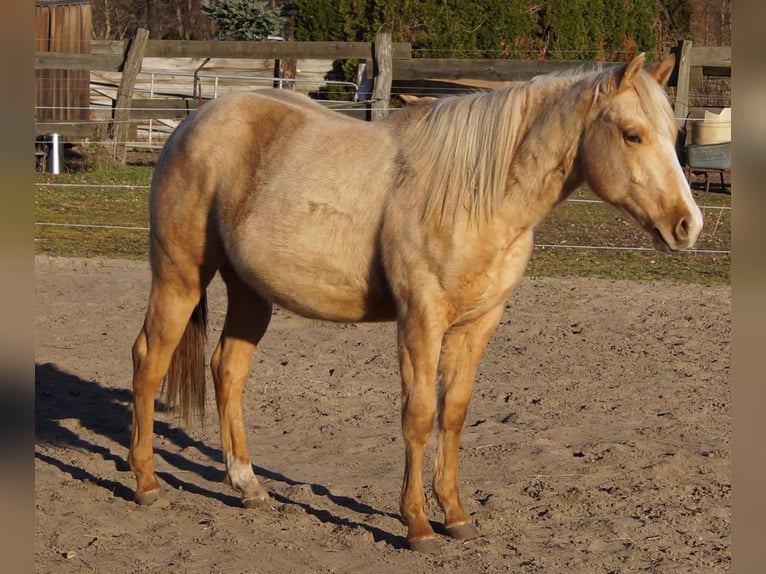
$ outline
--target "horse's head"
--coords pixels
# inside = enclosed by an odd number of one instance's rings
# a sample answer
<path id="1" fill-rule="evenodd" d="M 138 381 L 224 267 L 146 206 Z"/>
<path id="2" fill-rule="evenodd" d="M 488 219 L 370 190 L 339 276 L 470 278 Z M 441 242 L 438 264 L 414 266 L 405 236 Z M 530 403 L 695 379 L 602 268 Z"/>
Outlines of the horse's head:
<path id="1" fill-rule="evenodd" d="M 580 152 L 585 180 L 598 196 L 628 213 L 650 234 L 657 249 L 676 251 L 693 246 L 703 226 L 701 211 L 694 200 L 676 153 L 677 128 L 670 105 L 663 88 L 674 66 L 674 56 L 643 70 L 644 55 L 640 54 L 626 65 L 603 73 L 595 102 L 596 116 L 586 127 Z"/>

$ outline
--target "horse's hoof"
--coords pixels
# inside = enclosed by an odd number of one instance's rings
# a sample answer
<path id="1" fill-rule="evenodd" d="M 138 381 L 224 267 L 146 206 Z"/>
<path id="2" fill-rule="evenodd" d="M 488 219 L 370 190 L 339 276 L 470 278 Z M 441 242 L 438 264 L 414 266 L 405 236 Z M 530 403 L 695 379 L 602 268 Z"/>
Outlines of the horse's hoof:
<path id="1" fill-rule="evenodd" d="M 270 511 L 275 508 L 272 506 L 269 498 L 249 498 L 242 500 L 243 507 L 249 509 L 255 509 L 263 511 Z"/>
<path id="2" fill-rule="evenodd" d="M 136 503 L 142 506 L 150 505 L 156 502 L 159 498 L 159 489 L 155 490 L 140 493 L 136 493 L 134 499 Z"/>
<path id="3" fill-rule="evenodd" d="M 480 536 L 480 533 L 478 529 L 471 521 L 444 527 L 447 535 L 456 540 L 469 540 Z"/>
<path id="4" fill-rule="evenodd" d="M 436 538 L 430 537 L 432 538 L 424 538 L 408 540 L 408 546 L 410 550 L 425 554 L 436 554 L 439 550 L 439 545 Z"/>

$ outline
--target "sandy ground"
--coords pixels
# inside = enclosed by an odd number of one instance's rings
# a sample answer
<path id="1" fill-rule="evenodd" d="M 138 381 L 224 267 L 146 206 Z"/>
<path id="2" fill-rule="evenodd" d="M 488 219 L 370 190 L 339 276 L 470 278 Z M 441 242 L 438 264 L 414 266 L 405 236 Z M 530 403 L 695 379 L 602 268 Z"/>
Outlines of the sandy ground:
<path id="1" fill-rule="evenodd" d="M 731 288 L 649 282 L 524 278 L 482 360 L 462 442 L 461 477 L 463 498 L 483 536 L 466 543 L 440 537 L 441 553 L 429 557 L 406 550 L 397 507 L 404 453 L 399 427 L 399 386 L 393 324 L 341 325 L 312 322 L 278 310 L 253 364 L 244 409 L 254 469 L 275 500 L 272 513 L 241 509 L 238 497 L 225 484 L 212 391 L 208 393 L 208 417 L 203 424 L 182 428 L 173 413 L 158 413 L 154 457 L 163 488 L 161 500 L 148 508 L 132 503 L 134 480 L 126 462 L 130 428 L 130 347 L 142 321 L 148 288 L 148 266 L 137 262 L 36 257 L 36 523 L 35 560 L 37 572 L 199 572 L 266 573 L 533 572 L 620 573 L 627 572 L 700 573 L 729 571 L 731 564 L 730 432 L 731 428 L 730 347 Z M 222 284 L 217 279 L 210 289 L 212 349 L 224 312 Z M 431 519 L 442 519 L 431 496 L 427 493 Z"/>

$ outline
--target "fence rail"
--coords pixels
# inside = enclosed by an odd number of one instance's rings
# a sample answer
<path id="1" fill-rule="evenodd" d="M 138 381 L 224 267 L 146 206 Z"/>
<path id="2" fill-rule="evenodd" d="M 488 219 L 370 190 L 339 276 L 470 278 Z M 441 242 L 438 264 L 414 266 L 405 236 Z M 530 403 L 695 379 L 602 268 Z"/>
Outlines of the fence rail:
<path id="1" fill-rule="evenodd" d="M 486 60 L 437 59 L 413 58 L 410 44 L 392 42 L 390 34 L 380 33 L 373 42 L 183 41 L 136 39 L 129 41 L 91 41 L 90 53 L 35 52 L 35 70 L 62 69 L 119 74 L 118 96 L 112 101 L 107 117 L 82 121 L 41 121 L 36 124 L 36 134 L 59 133 L 70 138 L 101 137 L 106 133 L 116 140 L 116 146 L 124 146 L 129 136 L 135 134 L 135 121 L 169 119 L 162 115 L 172 111 L 170 119 L 177 119 L 187 114 L 205 99 L 196 93 L 167 94 L 166 98 L 176 103 L 146 103 L 145 98 L 135 97 L 133 86 L 146 58 L 201 60 L 200 68 L 215 59 L 240 61 L 293 59 L 308 60 L 335 60 L 358 59 L 366 63 L 367 73 L 362 76 L 372 82 L 367 99 L 367 120 L 387 114 L 392 83 L 432 79 L 447 80 L 502 81 L 525 80 L 536 75 L 590 65 L 610 66 L 614 63 L 573 61 Z M 678 54 L 677 68 L 670 82 L 676 86 L 676 116 L 684 119 L 689 111 L 688 100 L 689 88 L 701 84 L 703 74 L 731 75 L 731 49 L 727 47 L 695 47 L 685 40 L 672 50 Z M 133 122 L 134 128 L 127 134 L 122 126 Z M 274 76 L 272 82 L 289 80 Z M 137 62 L 132 70 L 126 66 L 131 62 Z M 158 115 L 150 117 L 153 109 Z"/>

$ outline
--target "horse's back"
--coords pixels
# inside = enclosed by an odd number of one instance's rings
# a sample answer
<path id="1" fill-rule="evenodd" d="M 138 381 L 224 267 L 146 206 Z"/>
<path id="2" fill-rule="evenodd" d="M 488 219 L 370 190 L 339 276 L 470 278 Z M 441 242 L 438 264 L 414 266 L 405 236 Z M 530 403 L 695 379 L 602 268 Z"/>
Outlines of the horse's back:
<path id="1" fill-rule="evenodd" d="M 235 93 L 204 105 L 175 131 L 159 160 L 152 191 L 152 235 L 172 235 L 164 243 L 188 244 L 203 257 L 218 254 L 220 261 L 227 261 L 248 284 L 266 298 L 302 314 L 319 318 L 354 321 L 389 318 L 393 309 L 379 258 L 378 235 L 386 197 L 391 188 L 396 169 L 396 148 L 386 129 L 339 115 L 296 93 L 266 89 L 255 93 Z"/>

